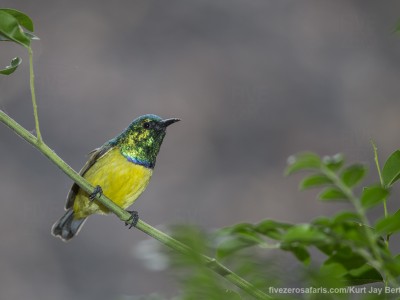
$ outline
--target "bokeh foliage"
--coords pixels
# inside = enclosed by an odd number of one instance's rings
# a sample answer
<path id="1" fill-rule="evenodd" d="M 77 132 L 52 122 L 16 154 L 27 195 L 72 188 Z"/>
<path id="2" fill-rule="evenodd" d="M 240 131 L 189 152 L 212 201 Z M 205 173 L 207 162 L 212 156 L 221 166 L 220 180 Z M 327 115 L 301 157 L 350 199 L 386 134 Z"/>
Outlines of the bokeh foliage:
<path id="1" fill-rule="evenodd" d="M 270 287 L 285 286 L 285 278 L 277 275 L 274 270 L 275 265 L 267 255 L 280 250 L 291 253 L 299 263 L 298 268 L 303 275 L 297 279 L 297 284 L 303 286 L 333 288 L 357 286 L 398 286 L 400 271 L 400 255 L 392 254 L 389 248 L 390 236 L 400 230 L 400 210 L 392 214 L 384 215 L 371 224 L 367 217 L 367 212 L 372 208 L 390 199 L 392 186 L 400 179 L 400 151 L 395 151 L 386 161 L 381 172 L 382 184 L 374 184 L 357 188 L 365 177 L 368 169 L 365 165 L 357 164 L 346 165 L 342 154 L 321 157 L 314 153 L 308 152 L 289 157 L 285 174 L 289 175 L 302 171 L 309 173 L 299 183 L 299 190 L 317 188 L 321 190 L 318 196 L 319 201 L 337 201 L 350 203 L 352 209 L 341 211 L 330 217 L 319 217 L 308 223 L 294 224 L 267 219 L 255 224 L 243 223 L 220 229 L 208 235 L 194 227 L 182 226 L 174 231 L 178 239 L 188 244 L 193 250 L 193 256 L 184 258 L 170 253 L 173 269 L 185 270 L 180 275 L 183 293 L 182 299 L 196 299 L 195 295 L 211 299 L 234 299 L 232 295 L 223 294 L 229 289 L 221 279 L 210 273 L 196 256 L 198 252 L 213 255 L 222 262 L 226 263 L 242 276 L 267 293 Z M 323 295 L 327 299 L 347 299 L 352 297 L 351 293 L 336 295 Z M 300 295 L 271 295 L 275 299 L 298 299 Z M 318 299 L 318 295 L 303 294 L 306 299 Z M 316 251 L 323 255 L 324 259 L 314 259 Z M 235 289 L 235 297 L 248 298 Z M 374 299 L 374 295 L 364 294 L 362 298 Z"/>

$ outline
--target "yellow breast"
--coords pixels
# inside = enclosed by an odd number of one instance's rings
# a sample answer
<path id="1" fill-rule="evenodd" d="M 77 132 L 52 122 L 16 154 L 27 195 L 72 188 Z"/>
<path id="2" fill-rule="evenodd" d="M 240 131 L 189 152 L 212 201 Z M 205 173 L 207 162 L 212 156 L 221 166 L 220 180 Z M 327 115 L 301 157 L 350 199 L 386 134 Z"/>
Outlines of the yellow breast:
<path id="1" fill-rule="evenodd" d="M 102 187 L 103 193 L 115 203 L 125 209 L 134 203 L 134 202 L 144 190 L 148 184 L 152 174 L 152 169 L 147 168 L 130 162 L 120 153 L 119 149 L 116 148 L 109 151 L 103 156 L 82 176 L 89 181 L 94 186 L 98 185 Z M 96 201 L 90 202 L 88 198 L 88 194 L 80 190 L 75 199 L 74 207 L 75 218 L 82 218 L 94 213 L 104 214 L 109 212 L 106 208 L 100 204 L 96 203 Z"/>

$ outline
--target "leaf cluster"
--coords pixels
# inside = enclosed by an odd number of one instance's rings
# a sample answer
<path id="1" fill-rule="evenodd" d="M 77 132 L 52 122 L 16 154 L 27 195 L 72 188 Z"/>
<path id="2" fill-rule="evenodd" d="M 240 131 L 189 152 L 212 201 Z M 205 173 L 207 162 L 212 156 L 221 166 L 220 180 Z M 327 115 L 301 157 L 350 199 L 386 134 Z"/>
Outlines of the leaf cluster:
<path id="1" fill-rule="evenodd" d="M 288 164 L 285 174 L 289 175 L 301 171 L 306 171 L 310 173 L 302 179 L 299 185 L 300 190 L 317 188 L 321 190 L 317 197 L 321 201 L 343 201 L 354 205 L 352 210 L 342 211 L 331 217 L 319 217 L 309 223 L 297 224 L 290 224 L 268 219 L 262 221 L 257 224 L 243 223 L 222 229 L 218 232 L 222 237 L 217 249 L 217 257 L 221 259 L 234 255 L 240 250 L 254 246 L 264 249 L 278 249 L 291 252 L 303 265 L 308 266 L 312 262 L 311 248 L 316 249 L 326 257 L 319 268 L 319 272 L 324 273 L 327 269 L 333 275 L 334 273 L 340 283 L 351 286 L 376 282 L 396 284 L 400 271 L 399 257 L 391 254 L 389 248 L 389 237 L 400 230 L 400 210 L 393 214 L 384 215 L 371 225 L 368 220 L 366 214 L 371 208 L 386 202 L 390 195 L 390 189 L 400 178 L 400 150 L 392 153 L 387 160 L 381 172 L 382 184 L 375 184 L 363 187 L 357 196 L 353 188 L 359 185 L 367 173 L 366 165 L 358 164 L 345 165 L 344 155 L 339 154 L 332 156 L 321 157 L 313 153 L 308 152 L 289 157 Z"/>
<path id="2" fill-rule="evenodd" d="M 299 183 L 299 190 L 319 188 L 318 199 L 324 202 L 346 202 L 352 205 L 353 209 L 338 212 L 330 217 L 319 217 L 308 223 L 295 224 L 268 219 L 263 220 L 258 223 L 241 223 L 218 230 L 211 236 L 194 227 L 180 227 L 176 234 L 176 238 L 193 248 L 192 254 L 185 258 L 176 255 L 171 256 L 175 269 L 185 270 L 181 279 L 183 290 L 182 299 L 195 299 L 200 296 L 209 299 L 233 299 L 244 296 L 237 291 L 229 290 L 214 274 L 204 267 L 200 253 L 206 253 L 224 262 L 229 262 L 233 270 L 249 280 L 259 288 L 268 292 L 268 285 L 272 286 L 273 278 L 265 270 L 271 271 L 271 264 L 262 259 L 262 253 L 272 251 L 284 251 L 292 254 L 307 275 L 303 280 L 312 286 L 337 287 L 356 286 L 374 283 L 397 286 L 400 273 L 400 256 L 392 254 L 389 248 L 389 237 L 400 230 L 400 210 L 393 214 L 384 215 L 371 225 L 366 215 L 370 209 L 387 201 L 390 196 L 391 188 L 400 178 L 400 151 L 395 151 L 385 162 L 383 169 L 379 171 L 382 183 L 357 188 L 367 174 L 368 168 L 362 164 L 345 164 L 344 156 L 340 154 L 322 157 L 312 153 L 301 153 L 289 158 L 285 174 L 289 175 L 302 171 L 309 172 Z M 322 253 L 323 261 L 312 258 L 316 251 Z M 344 299 L 350 295 L 340 295 Z M 234 294 L 228 296 L 227 291 Z M 273 295 L 275 300 L 279 295 Z"/>
<path id="3" fill-rule="evenodd" d="M 34 26 L 32 21 L 30 17 L 23 13 L 19 11 L 14 9 L 2 8 L 0 11 L 0 41 L 10 41 L 16 43 L 25 47 L 26 48 L 30 48 L 31 40 L 39 38 L 33 34 L 34 30 Z M 0 70 L 0 74 L 5 75 L 9 75 L 13 73 L 21 63 L 22 61 L 20 57 L 14 57 L 11 62 L 10 65 Z"/>

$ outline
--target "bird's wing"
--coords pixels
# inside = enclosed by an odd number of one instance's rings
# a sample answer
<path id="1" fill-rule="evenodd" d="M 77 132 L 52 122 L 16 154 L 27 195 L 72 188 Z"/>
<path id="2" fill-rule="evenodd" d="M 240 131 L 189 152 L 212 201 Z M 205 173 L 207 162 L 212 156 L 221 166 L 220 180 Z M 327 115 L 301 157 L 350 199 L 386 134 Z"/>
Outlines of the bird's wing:
<path id="1" fill-rule="evenodd" d="M 108 144 L 106 144 L 101 147 L 95 149 L 90 152 L 89 153 L 90 157 L 89 159 L 80 171 L 79 173 L 82 177 L 96 162 L 96 161 L 106 154 L 112 147 Z M 72 207 L 74 203 L 75 198 L 81 188 L 75 183 L 74 183 L 71 188 L 68 194 L 66 202 L 65 209 L 68 209 Z"/>

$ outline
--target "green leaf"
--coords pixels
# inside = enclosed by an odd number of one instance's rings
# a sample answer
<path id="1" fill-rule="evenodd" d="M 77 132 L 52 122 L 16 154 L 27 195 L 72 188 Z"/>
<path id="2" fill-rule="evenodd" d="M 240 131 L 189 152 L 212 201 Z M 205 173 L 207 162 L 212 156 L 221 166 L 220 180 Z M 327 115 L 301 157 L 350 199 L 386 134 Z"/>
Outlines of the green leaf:
<path id="1" fill-rule="evenodd" d="M 17 18 L 8 13 L 3 10 L 0 10 L 0 34 L 7 38 L 28 48 L 30 45 L 30 40 L 25 34 L 22 29 L 22 28 L 18 22 Z"/>
<path id="2" fill-rule="evenodd" d="M 258 244 L 263 244 L 264 242 L 264 240 L 259 236 L 257 232 L 253 231 L 247 231 L 249 232 L 244 232 L 236 233 L 237 238 L 239 238 L 243 241 L 245 241 L 249 243 Z"/>
<path id="3" fill-rule="evenodd" d="M 325 189 L 318 195 L 318 197 L 319 199 L 325 201 L 344 201 L 348 200 L 347 196 L 340 190 L 338 188 L 334 187 L 329 187 Z"/>
<path id="4" fill-rule="evenodd" d="M 250 223 L 239 223 L 229 228 L 231 233 L 241 233 L 245 232 L 254 231 L 254 225 Z"/>
<path id="5" fill-rule="evenodd" d="M 368 241 L 366 237 L 366 232 L 370 230 L 373 235 L 373 229 L 359 222 L 349 221 L 344 221 L 339 223 L 335 223 L 331 228 L 333 234 L 339 239 L 338 241 L 340 242 L 344 240 L 349 241 L 361 248 L 368 246 Z"/>
<path id="6" fill-rule="evenodd" d="M 394 233 L 400 230 L 400 210 L 398 210 L 395 214 L 379 219 L 375 224 L 375 229 L 378 234 L 385 235 Z"/>
<path id="7" fill-rule="evenodd" d="M 33 33 L 34 29 L 33 23 L 29 16 L 17 10 L 13 9 L 0 9 L 0 13 L 2 11 L 7 13 L 10 15 L 11 15 L 18 21 L 19 25 L 23 27 L 29 31 Z"/>
<path id="8" fill-rule="evenodd" d="M 282 249 L 285 250 L 292 252 L 297 259 L 305 265 L 309 265 L 311 261 L 311 257 L 309 253 L 306 248 L 306 247 L 299 245 L 298 246 L 294 246 L 290 247 L 287 249 Z"/>
<path id="9" fill-rule="evenodd" d="M 255 230 L 259 233 L 276 240 L 281 240 L 282 236 L 286 233 L 287 229 L 288 229 L 294 225 L 291 224 L 278 222 L 273 220 L 264 220 L 255 226 Z"/>
<path id="10" fill-rule="evenodd" d="M 326 289 L 332 288 L 336 289 L 340 287 L 345 287 L 345 282 L 343 278 L 347 272 L 347 271 L 342 265 L 338 264 L 331 264 L 327 265 L 321 265 L 318 272 L 312 273 L 312 282 L 310 282 L 312 286 L 321 287 L 328 288 Z M 333 300 L 344 299 L 348 299 L 347 295 L 340 295 L 337 293 L 332 295 L 324 294 L 315 294 L 307 299 L 327 299 Z"/>
<path id="11" fill-rule="evenodd" d="M 291 251 L 296 257 L 299 261 L 303 262 L 305 265 L 309 265 L 309 264 L 311 261 L 311 257 L 309 253 L 306 248 L 301 246 L 297 246 L 292 248 Z"/>
<path id="12" fill-rule="evenodd" d="M 364 188 L 361 197 L 361 203 L 364 208 L 370 208 L 380 203 L 389 195 L 389 191 L 386 189 L 380 186 L 371 186 L 373 187 L 368 187 Z"/>
<path id="13" fill-rule="evenodd" d="M 319 169 L 321 165 L 321 161 L 319 156 L 313 153 L 307 152 L 292 156 L 290 156 L 287 161 L 288 162 L 288 166 L 285 171 L 285 175 L 289 175 L 302 170 L 317 169 Z"/>
<path id="14" fill-rule="evenodd" d="M 329 218 L 324 216 L 320 216 L 318 217 L 312 221 L 312 224 L 315 225 L 320 226 L 327 227 L 331 226 L 332 222 L 333 221 Z"/>
<path id="15" fill-rule="evenodd" d="M 367 264 L 363 264 L 360 268 L 350 270 L 345 276 L 345 278 L 347 281 L 349 285 L 362 285 L 376 282 L 380 282 L 384 281 L 380 273 L 374 268 Z"/>
<path id="16" fill-rule="evenodd" d="M 287 230 L 286 234 L 283 236 L 282 241 L 284 243 L 294 243 L 311 244 L 325 243 L 327 241 L 328 237 L 324 234 L 309 224 L 298 224 L 300 225 L 295 225 Z"/>
<path id="17" fill-rule="evenodd" d="M 383 182 L 385 186 L 389 187 L 400 178 L 400 150 L 397 150 L 391 154 L 385 163 L 385 164 L 382 170 L 382 174 Z"/>
<path id="18" fill-rule="evenodd" d="M 325 264 L 325 263 L 321 265 L 319 274 L 318 275 L 326 276 L 330 279 L 341 279 L 347 272 L 347 271 L 343 266 L 342 264 L 332 262 L 334 263 Z"/>
<path id="19" fill-rule="evenodd" d="M 334 171 L 340 169 L 344 162 L 344 156 L 341 154 L 339 153 L 332 156 L 324 156 L 322 160 L 323 164 L 331 170 Z"/>
<path id="20" fill-rule="evenodd" d="M 247 223 L 241 223 L 231 227 L 225 228 L 217 232 L 217 237 L 220 241 L 218 243 L 217 251 L 217 255 L 220 259 L 228 256 L 242 249 L 255 245 L 266 245 L 266 242 L 264 240 L 255 229 L 254 225 Z"/>
<path id="21" fill-rule="evenodd" d="M 263 239 L 260 237 L 253 224 L 247 223 L 241 223 L 236 225 L 235 225 L 230 229 L 231 234 L 242 239 L 243 240 L 251 242 L 259 243 L 263 243 Z"/>
<path id="22" fill-rule="evenodd" d="M 363 165 L 359 164 L 355 164 L 348 167 L 342 171 L 341 176 L 342 181 L 344 182 L 346 186 L 351 187 L 352 187 L 359 183 L 366 174 L 367 170 L 367 168 Z"/>
<path id="23" fill-rule="evenodd" d="M 394 277 L 396 277 L 400 275 L 400 254 L 398 254 L 390 260 L 389 260 L 385 262 L 385 268 L 387 268 L 391 272 Z"/>
<path id="24" fill-rule="evenodd" d="M 300 190 L 304 190 L 310 188 L 318 187 L 324 185 L 332 184 L 332 182 L 328 177 L 323 174 L 316 174 L 308 176 L 301 181 L 299 185 Z"/>
<path id="25" fill-rule="evenodd" d="M 355 221 L 360 222 L 360 217 L 357 213 L 349 211 L 342 211 L 344 212 L 337 213 L 333 218 L 333 223 L 338 224 L 349 221 Z"/>
<path id="26" fill-rule="evenodd" d="M 336 253 L 330 256 L 324 263 L 325 264 L 338 263 L 342 265 L 346 270 L 350 270 L 359 268 L 363 266 L 366 262 L 364 258 L 360 255 L 356 253 L 349 247 L 344 247 L 340 249 L 336 252 Z"/>
<path id="27" fill-rule="evenodd" d="M 13 73 L 21 63 L 21 58 L 17 57 L 13 59 L 12 58 L 11 64 L 10 66 L 6 66 L 4 69 L 0 70 L 0 74 L 5 75 L 9 75 Z"/>
<path id="28" fill-rule="evenodd" d="M 258 243 L 253 240 L 244 240 L 239 238 L 231 237 L 225 240 L 218 245 L 216 253 L 217 259 L 221 259 L 229 256 L 244 248 L 250 247 L 257 244 Z"/>

